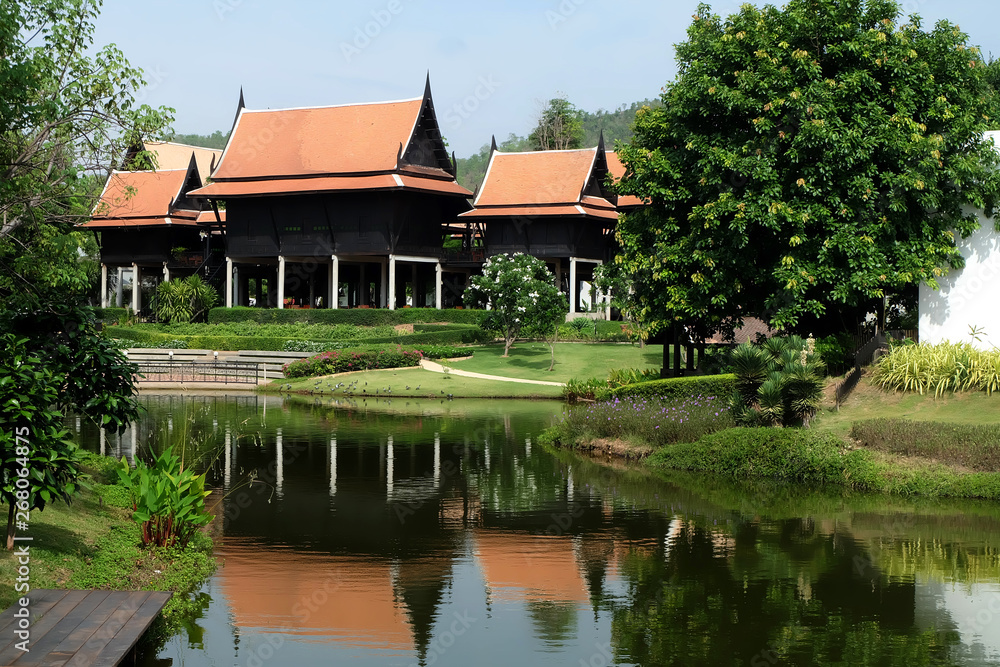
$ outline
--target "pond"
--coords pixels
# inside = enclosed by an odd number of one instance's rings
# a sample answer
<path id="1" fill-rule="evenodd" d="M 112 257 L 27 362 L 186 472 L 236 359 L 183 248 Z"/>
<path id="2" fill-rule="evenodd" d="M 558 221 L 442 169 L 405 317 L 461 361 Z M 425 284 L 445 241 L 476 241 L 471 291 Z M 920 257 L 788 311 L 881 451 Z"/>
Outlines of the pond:
<path id="1" fill-rule="evenodd" d="M 200 457 L 222 494 L 214 524 L 221 567 L 202 589 L 203 614 L 157 652 L 140 656 L 140 665 L 626 665 L 1000 665 L 1000 506 L 992 503 L 885 497 L 767 483 L 739 483 L 686 474 L 656 476 L 621 464 L 609 466 L 537 445 L 537 435 L 564 410 L 560 403 L 539 401 L 386 401 L 346 405 L 320 401 L 257 396 L 143 395 L 148 414 L 121 438 L 82 434 L 89 447 L 132 458 L 135 447 L 160 447 L 168 441 L 188 442 L 188 458 Z"/>

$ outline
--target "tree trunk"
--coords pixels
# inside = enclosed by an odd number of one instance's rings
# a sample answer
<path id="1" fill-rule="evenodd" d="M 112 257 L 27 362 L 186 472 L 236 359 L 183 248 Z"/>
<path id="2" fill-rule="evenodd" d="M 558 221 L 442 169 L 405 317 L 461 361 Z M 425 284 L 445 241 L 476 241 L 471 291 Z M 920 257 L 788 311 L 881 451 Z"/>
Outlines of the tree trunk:
<path id="1" fill-rule="evenodd" d="M 7 528 L 6 547 L 8 551 L 12 551 L 14 547 L 16 503 L 12 499 L 9 506 L 8 524 Z"/>
<path id="2" fill-rule="evenodd" d="M 554 337 L 550 343 L 549 341 L 550 353 L 550 365 L 549 369 L 550 372 L 554 370 L 555 359 L 554 350 L 554 345 L 556 341 Z"/>
<path id="3" fill-rule="evenodd" d="M 504 342 L 505 342 L 505 346 L 504 353 L 501 357 L 509 357 L 509 350 L 515 340 L 512 338 L 506 338 Z"/>

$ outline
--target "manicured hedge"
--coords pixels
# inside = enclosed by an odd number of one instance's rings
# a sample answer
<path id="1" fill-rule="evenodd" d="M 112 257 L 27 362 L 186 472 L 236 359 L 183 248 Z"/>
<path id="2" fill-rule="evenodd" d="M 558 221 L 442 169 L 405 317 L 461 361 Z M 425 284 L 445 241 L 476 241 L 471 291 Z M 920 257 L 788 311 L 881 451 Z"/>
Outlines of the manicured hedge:
<path id="1" fill-rule="evenodd" d="M 683 398 L 691 396 L 712 396 L 724 398 L 730 397 L 735 390 L 736 376 L 731 374 L 707 376 L 696 376 L 662 379 L 632 384 L 595 393 L 595 400 L 605 400 L 613 398 L 625 399 L 630 397 L 651 399 L 656 398 Z"/>
<path id="2" fill-rule="evenodd" d="M 213 324 L 217 323 L 250 321 L 262 323 L 281 323 L 302 322 L 322 324 L 351 324 L 361 326 L 394 325 L 398 324 L 446 322 L 479 325 L 485 316 L 487 311 L 467 309 L 452 309 L 406 308 L 394 310 L 382 309 L 270 309 L 239 307 L 231 308 L 214 308 L 209 312 L 208 321 Z"/>
<path id="3" fill-rule="evenodd" d="M 113 307 L 101 308 L 99 307 L 94 309 L 96 318 L 100 321 L 106 324 L 115 324 L 125 321 L 128 313 L 128 309 L 121 307 Z"/>
<path id="4" fill-rule="evenodd" d="M 418 365 L 421 358 L 445 358 L 461 355 L 465 350 L 446 346 L 430 346 L 422 348 L 406 348 L 399 346 L 383 346 L 379 347 L 358 347 L 324 352 L 308 358 L 291 362 L 283 367 L 285 378 L 298 378 L 320 376 L 343 372 L 406 367 Z"/>
<path id="5" fill-rule="evenodd" d="M 973 425 L 880 418 L 856 422 L 852 426 L 850 437 L 866 448 L 906 456 L 916 456 L 948 464 L 961 466 L 980 472 L 1000 472 L 1000 424 Z"/>

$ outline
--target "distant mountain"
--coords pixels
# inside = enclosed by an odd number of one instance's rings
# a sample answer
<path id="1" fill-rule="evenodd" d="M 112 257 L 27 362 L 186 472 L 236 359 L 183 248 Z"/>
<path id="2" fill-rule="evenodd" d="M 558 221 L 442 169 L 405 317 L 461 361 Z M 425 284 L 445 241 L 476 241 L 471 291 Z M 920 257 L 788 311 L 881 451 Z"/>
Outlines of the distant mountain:
<path id="1" fill-rule="evenodd" d="M 230 132 L 224 134 L 220 131 L 216 131 L 210 135 L 188 134 L 174 134 L 168 137 L 164 137 L 164 140 L 194 146 L 216 149 L 224 149 L 229 138 Z"/>

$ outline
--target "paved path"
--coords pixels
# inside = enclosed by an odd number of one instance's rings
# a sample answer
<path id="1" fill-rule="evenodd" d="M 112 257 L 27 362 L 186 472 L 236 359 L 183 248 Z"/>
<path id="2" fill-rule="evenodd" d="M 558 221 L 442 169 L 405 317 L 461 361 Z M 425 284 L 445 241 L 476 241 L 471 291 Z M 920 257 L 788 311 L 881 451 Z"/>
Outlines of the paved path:
<path id="1" fill-rule="evenodd" d="M 447 372 L 453 375 L 481 379 L 539 385 L 565 387 L 565 383 L 546 381 L 515 378 L 483 374 L 459 370 L 443 366 L 438 363 L 424 359 L 420 359 L 420 366 L 424 369 L 433 372 L 443 373 Z"/>

